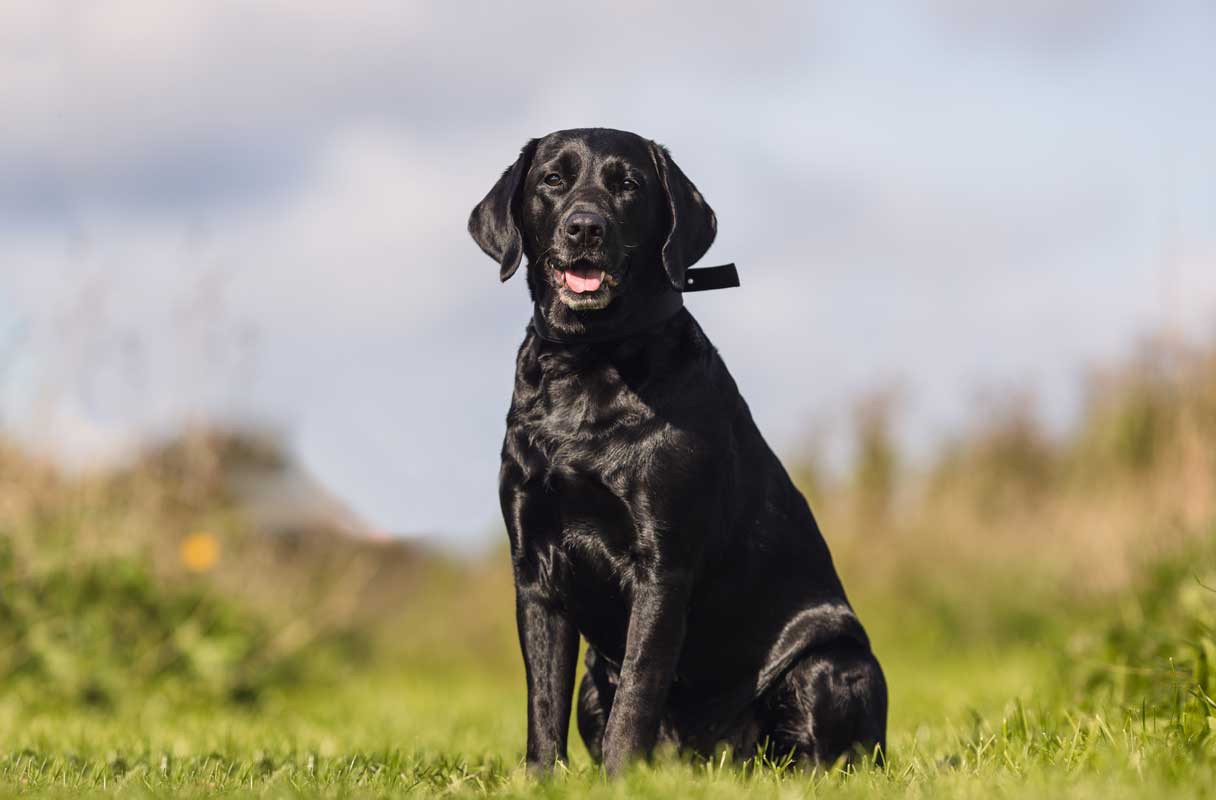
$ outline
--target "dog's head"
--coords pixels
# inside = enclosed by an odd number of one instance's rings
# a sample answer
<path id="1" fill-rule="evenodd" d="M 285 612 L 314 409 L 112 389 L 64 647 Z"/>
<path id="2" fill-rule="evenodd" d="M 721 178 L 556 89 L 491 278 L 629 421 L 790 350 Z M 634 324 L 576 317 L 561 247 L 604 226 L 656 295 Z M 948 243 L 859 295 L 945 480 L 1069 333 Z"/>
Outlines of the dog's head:
<path id="1" fill-rule="evenodd" d="M 646 312 L 646 304 L 658 302 L 659 295 L 684 288 L 684 271 L 706 252 L 716 235 L 716 218 L 699 192 L 662 146 L 631 133 L 608 129 L 577 129 L 556 132 L 530 142 L 471 214 L 468 231 L 483 250 L 500 264 L 500 279 L 505 281 L 515 273 L 523 257 L 528 258 L 528 281 L 532 296 L 551 326 L 569 332 L 610 329 Z"/>

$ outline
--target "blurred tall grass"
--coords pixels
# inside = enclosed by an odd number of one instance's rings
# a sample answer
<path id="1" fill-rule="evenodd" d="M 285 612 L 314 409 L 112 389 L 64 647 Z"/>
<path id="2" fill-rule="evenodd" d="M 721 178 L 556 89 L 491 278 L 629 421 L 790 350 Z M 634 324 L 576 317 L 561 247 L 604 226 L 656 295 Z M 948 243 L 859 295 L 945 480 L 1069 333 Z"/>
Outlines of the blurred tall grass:
<path id="1" fill-rule="evenodd" d="M 1148 340 L 1128 361 L 1093 371 L 1087 380 L 1084 403 L 1075 424 L 1064 434 L 1050 435 L 1036 413 L 1034 397 L 1014 390 L 978 403 L 969 428 L 945 444 L 928 466 L 905 466 L 891 432 L 898 407 L 886 392 L 861 405 L 856 422 L 858 460 L 851 474 L 835 481 L 815 462 L 797 466 L 794 473 L 815 476 L 805 487 L 840 560 L 857 563 L 861 581 L 922 577 L 949 582 L 959 570 L 1033 575 L 1033 581 L 1081 596 L 1125 588 L 1149 561 L 1172 554 L 1210 531 L 1216 515 L 1216 346 L 1188 347 L 1169 339 Z"/>

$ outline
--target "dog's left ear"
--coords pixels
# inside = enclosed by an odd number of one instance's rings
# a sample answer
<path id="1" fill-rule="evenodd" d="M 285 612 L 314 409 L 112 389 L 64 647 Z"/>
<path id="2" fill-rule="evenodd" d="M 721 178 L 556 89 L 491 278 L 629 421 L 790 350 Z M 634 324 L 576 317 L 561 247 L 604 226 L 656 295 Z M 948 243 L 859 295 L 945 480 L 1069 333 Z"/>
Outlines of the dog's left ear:
<path id="1" fill-rule="evenodd" d="M 661 251 L 663 264 L 672 286 L 678 290 L 684 289 L 685 270 L 699 260 L 711 246 L 716 236 L 716 216 L 701 194 L 673 160 L 665 147 L 651 142 L 651 154 L 670 210 L 671 226 Z"/>
<path id="2" fill-rule="evenodd" d="M 516 161 L 506 171 L 482 201 L 473 209 L 468 222 L 468 232 L 484 252 L 500 264 L 500 280 L 506 282 L 517 270 L 524 252 L 523 236 L 519 225 L 521 196 L 525 178 L 530 168 L 538 141 L 533 139 L 525 145 Z"/>

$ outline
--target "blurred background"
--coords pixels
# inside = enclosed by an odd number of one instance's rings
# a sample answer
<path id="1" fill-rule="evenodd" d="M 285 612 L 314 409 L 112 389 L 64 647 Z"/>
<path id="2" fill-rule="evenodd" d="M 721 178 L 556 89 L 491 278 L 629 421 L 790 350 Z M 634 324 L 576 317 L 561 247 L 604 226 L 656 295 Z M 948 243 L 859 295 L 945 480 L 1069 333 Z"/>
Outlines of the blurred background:
<path id="1" fill-rule="evenodd" d="M 0 227 L 0 417 L 14 436 L 76 464 L 116 460 L 185 423 L 271 425 L 302 463 L 376 530 L 473 546 L 497 536 L 496 457 L 517 345 L 529 310 L 523 284 L 498 285 L 493 267 L 463 233 L 468 213 L 527 139 L 563 127 L 606 126 L 633 130 L 668 145 L 717 210 L 722 232 L 705 262 L 738 261 L 745 279 L 742 291 L 694 297 L 692 307 L 720 348 L 774 445 L 788 457 L 813 433 L 837 466 L 848 462 L 847 412 L 859 393 L 900 387 L 899 443 L 923 457 L 995 398 L 1013 391 L 1035 397 L 1053 431 L 1075 424 L 1085 369 L 1126 354 L 1150 332 L 1208 335 L 1216 314 L 1216 105 L 1211 100 L 1216 63 L 1210 2 L 1026 2 L 786 5 L 708 13 L 700 5 L 624 3 L 599 11 L 596 35 L 570 34 L 555 7 L 357 1 L 340 12 L 320 4 L 6 2 L 0 24 Z"/>
<path id="2" fill-rule="evenodd" d="M 1078 640 L 1073 623 L 1138 599 L 1151 564 L 1202 564 L 1216 506 L 1216 11 L 1208 0 L 1028 0 L 1020 2 L 782 3 L 730 10 L 697 3 L 532 4 L 151 2 L 6 0 L 0 21 L 0 586 L 0 677 L 66 703 L 115 707 L 155 686 L 237 703 L 264 702 L 265 693 L 391 663 L 425 687 L 424 675 L 477 673 L 457 693 L 506 692 L 499 718 L 465 722 L 523 748 L 509 575 L 494 487 L 515 355 L 530 309 L 522 280 L 506 284 L 464 232 L 468 213 L 529 137 L 572 126 L 628 128 L 667 145 L 719 214 L 720 236 L 703 263 L 738 262 L 743 288 L 688 300 L 734 373 L 762 430 L 807 492 L 892 680 L 896 726 L 945 710 L 994 704 L 1041 682 L 1064 652 L 1081 685 L 1136 691 L 1106 669 L 1116 639 L 1121 659 L 1192 658 L 1180 638 L 1126 643 L 1118 617 Z M 957 679 L 925 677 L 924 664 L 947 646 L 958 654 Z"/>

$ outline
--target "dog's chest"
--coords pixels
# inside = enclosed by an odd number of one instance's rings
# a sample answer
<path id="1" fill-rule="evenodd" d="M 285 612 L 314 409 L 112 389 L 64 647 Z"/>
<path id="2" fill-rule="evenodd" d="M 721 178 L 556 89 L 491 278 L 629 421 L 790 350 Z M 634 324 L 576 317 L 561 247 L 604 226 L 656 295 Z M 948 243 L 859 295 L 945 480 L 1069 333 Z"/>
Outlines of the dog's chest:
<path id="1" fill-rule="evenodd" d="M 645 490 L 671 442 L 670 424 L 657 415 L 609 364 L 589 369 L 555 369 L 547 371 L 517 406 L 511 418 L 518 450 L 524 453 L 526 479 L 533 485 L 545 486 L 548 501 L 553 503 L 559 519 L 561 550 L 583 582 L 593 573 L 618 573 L 639 553 L 637 518 L 645 501 Z"/>
<path id="2" fill-rule="evenodd" d="M 588 493 L 595 494 L 594 486 L 620 496 L 629 495 L 633 483 L 645 472 L 664 442 L 667 425 L 621 378 L 610 365 L 582 370 L 554 370 L 542 375 L 528 401 L 519 407 L 515 417 L 536 459 L 533 466 L 543 474 L 532 476 L 551 486 L 566 485 L 566 495 L 572 500 Z"/>

